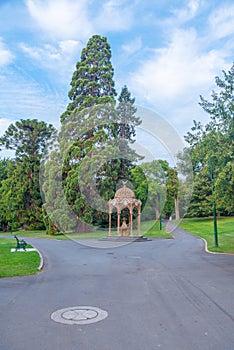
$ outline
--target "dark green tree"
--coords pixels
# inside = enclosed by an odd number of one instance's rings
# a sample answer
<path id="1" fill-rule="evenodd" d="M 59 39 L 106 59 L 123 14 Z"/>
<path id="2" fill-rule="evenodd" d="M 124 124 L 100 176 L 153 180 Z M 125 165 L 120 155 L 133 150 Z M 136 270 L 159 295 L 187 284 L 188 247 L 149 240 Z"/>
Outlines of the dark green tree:
<path id="1" fill-rule="evenodd" d="M 123 140 L 127 140 L 129 142 L 133 142 L 135 141 L 136 131 L 136 126 L 139 126 L 142 122 L 140 118 L 136 116 L 137 109 L 134 104 L 135 104 L 135 98 L 132 98 L 130 93 L 126 85 L 122 88 L 122 89 L 118 99 L 117 113 L 118 123 L 118 132 L 119 138 Z"/>
<path id="2" fill-rule="evenodd" d="M 11 210 L 7 195 L 6 195 L 9 189 L 8 182 L 10 181 L 7 181 L 9 174 L 10 165 L 11 161 L 7 159 L 3 158 L 5 159 L 0 159 L 0 230 L 5 231 L 6 231 L 10 228 L 9 223 L 11 219 Z"/>
<path id="3" fill-rule="evenodd" d="M 7 179 L 2 181 L 2 194 L 9 206 L 14 205 L 15 213 L 15 220 L 18 224 L 18 226 L 25 228 L 39 228 L 43 227 L 42 210 L 42 201 L 40 193 L 39 178 L 40 159 L 45 149 L 47 141 L 51 138 L 55 131 L 52 125 L 48 125 L 42 121 L 26 119 L 18 121 L 14 124 L 11 124 L 4 134 L 0 139 L 0 144 L 7 149 L 15 150 L 15 160 L 10 162 Z"/>
<path id="4" fill-rule="evenodd" d="M 193 215 L 205 215 L 212 212 L 212 201 L 210 198 L 211 187 L 210 166 L 211 159 L 216 159 L 212 166 L 212 170 L 214 183 L 214 197 L 219 213 L 224 215 L 234 212 L 233 202 L 234 192 L 233 182 L 234 184 L 233 173 L 234 145 L 234 97 L 233 93 L 234 89 L 234 64 L 227 73 L 223 71 L 224 79 L 216 76 L 215 80 L 218 88 L 218 92 L 213 91 L 210 102 L 203 97 L 200 97 L 200 105 L 210 116 L 210 120 L 204 127 L 201 123 L 194 121 L 194 125 L 184 138 L 190 144 L 186 151 L 189 152 L 193 164 L 195 181 L 194 192 L 189 212 Z M 205 207 L 201 212 L 201 204 L 202 198 L 207 198 Z M 208 190 L 207 185 L 202 179 L 207 178 L 210 190 Z"/>
<path id="5" fill-rule="evenodd" d="M 136 126 L 141 124 L 140 118 L 136 115 L 137 109 L 135 106 L 135 98 L 131 98 L 131 94 L 124 85 L 118 98 L 118 104 L 116 108 L 115 116 L 112 127 L 115 129 L 113 136 L 120 154 L 116 159 L 112 159 L 101 166 L 99 173 L 97 175 L 98 188 L 101 195 L 107 200 L 113 197 L 116 189 L 116 184 L 121 180 L 131 179 L 132 174 L 131 172 L 137 161 L 142 158 L 130 147 L 130 144 L 135 142 L 136 130 Z"/>
<path id="6" fill-rule="evenodd" d="M 168 170 L 166 183 L 167 195 L 167 200 L 166 205 L 168 212 L 172 213 L 175 212 L 175 219 L 178 220 L 180 219 L 179 204 L 178 194 L 179 190 L 179 182 L 177 170 L 174 168 L 169 168 Z"/>
<path id="7" fill-rule="evenodd" d="M 167 179 L 169 166 L 167 161 L 163 160 L 154 160 L 150 162 L 141 163 L 141 167 L 147 180 L 148 188 L 148 204 L 154 209 L 155 215 L 156 220 L 159 219 L 161 213 L 162 213 L 166 198 L 166 181 Z"/>
<path id="8" fill-rule="evenodd" d="M 130 169 L 134 160 L 135 153 L 130 151 L 128 143 L 133 141 L 135 133 L 133 124 L 139 124 L 139 118 L 134 117 L 135 110 L 134 101 L 125 87 L 120 99 L 121 108 L 115 108 L 115 93 L 113 76 L 114 72 L 111 62 L 111 50 L 106 38 L 95 35 L 89 39 L 86 47 L 82 50 L 81 59 L 77 64 L 71 83 L 72 87 L 68 94 L 71 100 L 66 110 L 61 116 L 62 128 L 59 138 L 60 149 L 63 159 L 63 180 L 64 192 L 70 206 L 80 219 L 89 224 L 107 224 L 108 218 L 104 202 L 113 197 L 119 180 L 128 178 L 130 174 Z M 104 212 L 99 211 L 93 200 L 97 197 L 97 202 L 102 201 Z M 124 112 L 123 107 L 124 100 L 128 101 L 130 108 Z M 80 221 L 78 231 L 89 230 Z M 119 122 L 124 120 L 125 128 L 125 137 L 121 136 L 123 127 Z M 127 120 L 128 116 L 130 120 L 128 124 Z"/>
<path id="9" fill-rule="evenodd" d="M 0 186 L 1 188 L 1 183 L 4 179 L 8 178 L 7 177 L 8 166 L 9 160 L 5 158 L 1 159 L 0 157 Z"/>
<path id="10" fill-rule="evenodd" d="M 114 70 L 111 63 L 111 49 L 106 37 L 102 37 L 99 35 L 93 35 L 89 40 L 86 47 L 82 51 L 80 60 L 76 65 L 76 69 L 73 74 L 71 84 L 70 82 L 71 88 L 68 94 L 71 101 L 68 105 L 66 111 L 61 116 L 61 122 L 67 119 L 75 110 L 77 112 L 89 107 L 99 104 L 113 103 L 115 99 L 116 93 L 114 86 L 114 79 L 113 81 Z"/>

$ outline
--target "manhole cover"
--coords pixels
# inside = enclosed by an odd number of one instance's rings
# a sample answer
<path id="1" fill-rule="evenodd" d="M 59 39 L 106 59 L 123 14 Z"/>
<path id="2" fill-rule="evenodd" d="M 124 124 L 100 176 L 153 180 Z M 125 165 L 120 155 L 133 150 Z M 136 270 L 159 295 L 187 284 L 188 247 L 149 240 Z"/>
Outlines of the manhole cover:
<path id="1" fill-rule="evenodd" d="M 102 320 L 106 318 L 108 315 L 107 311 L 101 309 L 96 307 L 88 306 L 77 306 L 75 307 L 70 307 L 62 309 L 56 311 L 51 314 L 51 319 L 55 321 L 55 322 L 72 325 L 75 324 L 83 325 L 84 324 L 89 324 L 97 322 Z"/>

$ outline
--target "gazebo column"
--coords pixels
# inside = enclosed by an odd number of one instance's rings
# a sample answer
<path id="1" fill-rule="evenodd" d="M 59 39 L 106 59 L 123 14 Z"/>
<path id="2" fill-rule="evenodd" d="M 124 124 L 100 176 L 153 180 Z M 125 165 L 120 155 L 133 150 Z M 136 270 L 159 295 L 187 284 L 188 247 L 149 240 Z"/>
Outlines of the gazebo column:
<path id="1" fill-rule="evenodd" d="M 111 231 L 112 221 L 111 223 L 112 218 L 112 214 L 113 213 L 109 212 L 109 229 L 108 236 L 111 236 Z"/>
<path id="2" fill-rule="evenodd" d="M 130 236 L 133 236 L 133 211 L 131 207 L 130 212 Z"/>
<path id="3" fill-rule="evenodd" d="M 138 236 L 142 235 L 141 234 L 140 226 L 141 220 L 141 212 L 139 207 L 138 209 Z"/>
<path id="4" fill-rule="evenodd" d="M 116 213 L 118 213 L 117 220 L 117 235 L 120 236 L 120 213 L 121 213 L 118 208 L 118 212 Z"/>

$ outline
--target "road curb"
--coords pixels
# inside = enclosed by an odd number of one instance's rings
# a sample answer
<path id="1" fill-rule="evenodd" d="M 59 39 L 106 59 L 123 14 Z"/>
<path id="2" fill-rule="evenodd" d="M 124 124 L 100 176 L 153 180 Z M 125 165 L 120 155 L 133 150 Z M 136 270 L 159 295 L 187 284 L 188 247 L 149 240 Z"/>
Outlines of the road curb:
<path id="1" fill-rule="evenodd" d="M 196 237 L 200 238 L 204 243 L 206 253 L 217 255 L 228 255 L 233 256 L 234 254 L 221 252 L 213 252 L 208 249 L 207 242 L 205 239 L 199 236 Z"/>
<path id="2" fill-rule="evenodd" d="M 38 269 L 40 272 L 43 268 L 44 264 L 44 260 L 42 255 L 40 251 L 36 248 L 35 249 L 38 253 L 40 257 L 40 263 Z"/>

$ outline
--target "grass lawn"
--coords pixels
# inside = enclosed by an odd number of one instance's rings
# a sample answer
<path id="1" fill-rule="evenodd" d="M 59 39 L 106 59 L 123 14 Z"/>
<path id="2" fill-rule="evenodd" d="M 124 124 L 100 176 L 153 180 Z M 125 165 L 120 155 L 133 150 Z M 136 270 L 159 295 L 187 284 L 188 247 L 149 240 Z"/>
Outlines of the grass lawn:
<path id="1" fill-rule="evenodd" d="M 162 226 L 162 230 L 161 231 L 159 227 L 159 223 L 160 222 L 152 220 L 154 221 L 141 222 L 141 235 L 146 236 L 144 237 L 165 238 L 173 238 L 173 236 L 168 232 L 166 230 L 164 226 Z M 108 236 L 108 230 L 98 230 L 92 233 L 75 234 L 71 234 L 71 235 L 67 234 L 68 237 L 80 239 L 85 238 L 99 238 Z M 117 235 L 117 231 L 116 229 L 112 228 L 112 236 Z M 136 237 L 137 235 L 137 229 L 133 229 L 133 233 Z"/>
<path id="2" fill-rule="evenodd" d="M 142 235 L 146 237 L 159 238 L 173 238 L 173 237 L 170 233 L 166 231 L 165 227 L 162 224 L 162 230 L 160 230 L 160 226 L 159 221 L 147 221 L 141 223 L 141 227 Z"/>
<path id="3" fill-rule="evenodd" d="M 12 232 L 19 237 L 25 237 L 42 238 L 53 239 L 66 240 L 70 238 L 74 239 L 91 238 L 97 239 L 108 236 L 108 229 L 104 230 L 94 229 L 94 232 L 88 233 L 68 233 L 64 234 L 62 233 L 58 233 L 54 235 L 48 235 L 45 230 L 37 231 L 23 231 Z M 165 238 L 174 238 L 169 232 L 167 232 L 164 226 L 162 226 L 162 230 L 160 230 L 159 225 L 159 221 L 153 221 L 141 222 L 141 234 L 146 237 Z M 112 227 L 112 235 L 117 235 L 117 230 Z M 4 235 L 11 236 L 11 232 L 0 232 L 0 233 Z M 133 235 L 137 235 L 137 229 L 133 229 Z"/>
<path id="4" fill-rule="evenodd" d="M 214 247 L 214 235 L 213 222 L 213 218 L 189 218 L 184 219 L 179 223 L 179 227 L 180 227 L 187 231 L 203 238 L 207 241 L 207 245 L 209 250 L 213 252 L 217 252 L 230 253 L 234 254 L 234 217 L 222 217 L 217 219 L 218 239 L 218 243 L 219 247 Z"/>
<path id="5" fill-rule="evenodd" d="M 22 230 L 18 231 L 13 231 L 13 235 L 15 235 L 18 237 L 23 237 L 28 238 L 26 237 L 39 238 L 45 238 L 54 239 L 65 240 L 68 238 L 62 233 L 58 233 L 55 235 L 48 235 L 45 230 L 41 230 L 29 231 Z M 12 236 L 11 232 L 0 232 L 1 235 L 12 237 Z"/>
<path id="6" fill-rule="evenodd" d="M 16 240 L 12 238 L 0 238 L 0 278 L 5 277 L 9 277 L 27 275 L 35 274 L 38 270 L 38 267 L 40 263 L 40 257 L 37 251 L 28 252 L 11 252 L 11 248 L 16 248 Z M 27 247 L 31 247 L 29 244 Z"/>

